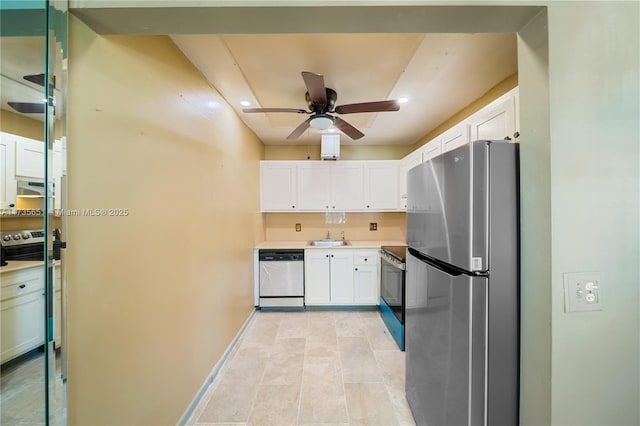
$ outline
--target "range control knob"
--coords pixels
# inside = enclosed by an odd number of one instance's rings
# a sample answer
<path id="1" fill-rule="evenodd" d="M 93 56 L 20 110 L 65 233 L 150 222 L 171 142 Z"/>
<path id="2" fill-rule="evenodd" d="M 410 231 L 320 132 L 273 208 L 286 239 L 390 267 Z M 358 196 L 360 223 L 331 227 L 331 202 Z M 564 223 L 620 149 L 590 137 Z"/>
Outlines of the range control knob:
<path id="1" fill-rule="evenodd" d="M 30 238 L 31 236 L 30 234 L 25 232 L 26 233 L 22 233 L 21 235 L 24 240 L 26 240 Z"/>
<path id="2" fill-rule="evenodd" d="M 14 240 L 19 240 L 21 239 L 21 235 L 19 234 L 14 234 L 13 237 Z"/>
<path id="3" fill-rule="evenodd" d="M 10 241 L 12 238 L 12 236 L 8 234 L 6 235 L 4 235 L 3 238 L 4 241 Z"/>

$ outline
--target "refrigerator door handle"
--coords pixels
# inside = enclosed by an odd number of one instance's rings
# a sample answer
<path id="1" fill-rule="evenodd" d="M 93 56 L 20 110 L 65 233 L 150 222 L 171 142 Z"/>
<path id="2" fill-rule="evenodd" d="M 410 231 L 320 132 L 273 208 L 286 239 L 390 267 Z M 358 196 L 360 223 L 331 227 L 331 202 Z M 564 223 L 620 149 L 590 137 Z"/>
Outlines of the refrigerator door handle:
<path id="1" fill-rule="evenodd" d="M 471 275 L 469 272 L 457 267 L 432 257 L 425 255 L 414 248 L 408 247 L 408 252 L 413 256 L 422 262 L 428 264 L 437 269 L 451 276 L 456 277 L 464 274 Z"/>

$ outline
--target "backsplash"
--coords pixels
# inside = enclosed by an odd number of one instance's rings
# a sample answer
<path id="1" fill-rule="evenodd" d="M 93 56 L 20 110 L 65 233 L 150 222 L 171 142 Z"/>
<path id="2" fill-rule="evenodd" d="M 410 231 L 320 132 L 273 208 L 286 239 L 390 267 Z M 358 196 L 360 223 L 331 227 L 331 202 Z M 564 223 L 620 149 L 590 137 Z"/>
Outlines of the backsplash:
<path id="1" fill-rule="evenodd" d="M 389 241 L 406 241 L 406 212 L 389 212 L 387 213 L 345 213 L 345 221 L 341 224 L 331 224 L 331 218 L 335 222 L 336 216 L 328 217 L 323 213 L 265 213 L 265 240 L 270 241 L 303 241 L 326 238 L 328 231 L 333 239 L 341 239 L 343 231 L 345 240 L 368 241 L 384 240 Z M 370 223 L 377 223 L 377 231 L 370 231 Z M 301 224 L 301 231 L 296 233 L 296 224 Z"/>

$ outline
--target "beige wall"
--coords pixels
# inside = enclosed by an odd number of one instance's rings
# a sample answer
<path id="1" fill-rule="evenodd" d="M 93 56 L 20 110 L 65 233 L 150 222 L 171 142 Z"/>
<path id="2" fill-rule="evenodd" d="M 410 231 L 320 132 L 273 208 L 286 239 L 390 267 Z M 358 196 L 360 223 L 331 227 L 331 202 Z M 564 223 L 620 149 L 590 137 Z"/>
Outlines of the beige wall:
<path id="1" fill-rule="evenodd" d="M 69 51 L 69 208 L 128 208 L 127 217 L 69 217 L 68 309 L 69 327 L 69 424 L 88 425 L 164 425 L 176 423 L 253 308 L 253 276 L 252 251 L 261 221 L 258 211 L 259 161 L 263 156 L 263 146 L 166 36 L 100 37 L 71 16 Z M 208 105 L 212 99 L 220 102 L 217 110 Z"/>
<path id="2" fill-rule="evenodd" d="M 44 138 L 44 125 L 43 121 L 36 120 L 4 109 L 0 109 L 0 131 L 22 136 L 33 139 L 42 141 Z"/>
<path id="3" fill-rule="evenodd" d="M 333 219 L 340 218 L 339 214 L 329 214 L 329 218 L 323 213 L 265 213 L 265 231 L 267 240 L 280 241 L 304 241 L 325 238 L 329 230 L 332 238 L 340 239 L 343 231 L 346 240 L 372 241 L 406 241 L 406 214 L 402 212 L 391 212 L 387 213 L 344 213 L 345 220 L 343 224 L 326 223 L 328 218 L 330 223 Z M 372 221 L 377 223 L 377 231 L 369 231 L 369 225 Z M 297 223 L 301 224 L 301 232 L 296 232 L 294 227 Z"/>

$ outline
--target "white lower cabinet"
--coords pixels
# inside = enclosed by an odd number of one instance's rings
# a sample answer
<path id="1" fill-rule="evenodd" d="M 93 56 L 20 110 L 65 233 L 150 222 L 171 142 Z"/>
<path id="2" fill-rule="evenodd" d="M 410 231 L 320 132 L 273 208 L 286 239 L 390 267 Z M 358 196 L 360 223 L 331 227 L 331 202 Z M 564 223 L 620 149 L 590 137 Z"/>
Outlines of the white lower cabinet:
<path id="1" fill-rule="evenodd" d="M 323 250 L 305 250 L 304 258 L 305 280 L 305 305 L 326 305 L 330 304 L 330 286 L 329 286 L 331 274 L 330 273 L 330 252 Z"/>
<path id="2" fill-rule="evenodd" d="M 305 253 L 305 306 L 351 305 L 377 305 L 379 289 L 378 254 L 376 250 L 361 250 L 339 249 L 326 250 L 318 249 L 307 249 Z"/>
<path id="3" fill-rule="evenodd" d="M 361 305 L 375 305 L 379 304 L 379 284 L 380 280 L 379 275 L 379 253 L 376 251 L 363 251 L 357 253 L 354 258 L 354 304 Z"/>
<path id="4" fill-rule="evenodd" d="M 336 250 L 330 252 L 330 294 L 331 304 L 353 304 L 354 300 L 353 265 L 353 252 L 344 250 Z"/>
<path id="5" fill-rule="evenodd" d="M 28 269 L 3 273 L 2 278 L 0 305 L 1 329 L 0 350 L 0 361 L 5 362 L 43 344 L 45 339 L 44 314 L 44 276 L 42 266 Z"/>

